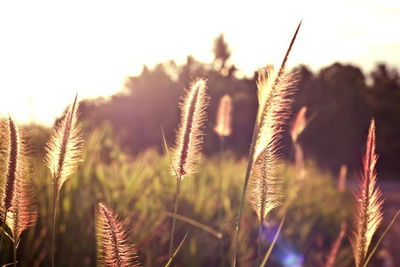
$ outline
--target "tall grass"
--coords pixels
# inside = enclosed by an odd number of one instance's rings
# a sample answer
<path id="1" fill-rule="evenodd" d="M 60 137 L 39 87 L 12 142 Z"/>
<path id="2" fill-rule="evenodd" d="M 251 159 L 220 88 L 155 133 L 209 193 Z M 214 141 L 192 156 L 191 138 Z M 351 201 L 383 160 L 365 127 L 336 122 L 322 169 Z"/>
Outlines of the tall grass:
<path id="1" fill-rule="evenodd" d="M 181 181 L 186 176 L 192 175 L 194 172 L 196 163 L 199 159 L 199 155 L 201 148 L 203 139 L 202 132 L 206 118 L 205 113 L 208 103 L 208 98 L 206 94 L 206 81 L 203 79 L 197 79 L 191 84 L 190 89 L 185 97 L 181 107 L 182 110 L 181 123 L 177 132 L 176 143 L 173 162 L 172 166 L 173 172 L 177 179 L 175 196 L 174 213 L 171 232 L 169 252 L 169 258 L 172 258 L 175 225 L 176 221 L 176 216 L 178 209 L 178 203 Z"/>
<path id="2" fill-rule="evenodd" d="M 11 231 L 11 236 L 9 236 L 13 244 L 13 265 L 17 266 L 17 249 L 19 245 L 22 232 L 35 223 L 37 218 L 37 207 L 34 201 L 34 199 L 31 180 L 26 176 L 29 175 L 26 157 L 27 157 L 24 141 L 22 140 L 20 131 L 12 118 L 9 116 L 8 121 L 9 143 L 8 166 L 6 176 L 6 180 L 4 184 L 4 193 L 2 198 L 4 214 L 1 240 L 6 232 L 5 226 L 6 224 Z"/>
<path id="3" fill-rule="evenodd" d="M 364 265 L 370 243 L 371 243 L 372 237 L 381 223 L 383 218 L 382 207 L 383 203 L 381 190 L 376 186 L 377 176 L 375 168 L 378 156 L 375 153 L 375 123 L 373 119 L 370 124 L 366 146 L 366 150 L 363 162 L 363 173 L 361 174 L 359 186 L 358 190 L 354 193 L 355 211 L 353 223 L 353 229 L 351 237 L 351 242 L 356 266 L 359 267 Z"/>
<path id="4" fill-rule="evenodd" d="M 55 129 L 46 147 L 46 151 L 45 162 L 51 173 L 53 185 L 53 196 L 52 203 L 53 207 L 52 214 L 52 243 L 51 241 L 52 266 L 54 267 L 55 263 L 54 261 L 55 253 L 55 235 L 56 213 L 58 196 L 62 186 L 67 179 L 75 172 L 78 163 L 80 159 L 82 148 L 82 142 L 80 134 L 80 128 L 78 122 L 78 115 L 77 111 L 79 105 L 77 101 L 77 95 L 72 105 L 68 110 L 64 118 Z"/>
<path id="5" fill-rule="evenodd" d="M 346 196 L 346 168 L 341 168 L 338 184 L 304 158 L 298 138 L 308 122 L 305 117 L 306 107 L 300 110 L 289 132 L 295 148 L 295 167 L 284 161 L 279 151 L 282 135 L 287 126 L 290 115 L 291 98 L 295 87 L 294 75 L 285 73 L 286 62 L 301 25 L 300 21 L 279 70 L 271 67 L 260 70 L 257 84 L 259 105 L 248 160 L 237 159 L 226 153 L 215 158 L 205 159 L 201 165 L 201 172 L 197 172 L 206 121 L 205 113 L 208 103 L 205 79 L 197 79 L 193 81 L 181 105 L 181 119 L 172 158 L 164 157 L 153 151 L 148 151 L 132 159 L 119 148 L 107 130 L 95 130 L 87 140 L 88 149 L 83 151 L 78 115 L 77 97 L 53 132 L 46 146 L 44 160 L 51 173 L 45 173 L 41 158 L 36 158 L 35 177 L 40 177 L 33 185 L 24 141 L 20 129 L 10 116 L 2 125 L 0 152 L 5 155 L 0 162 L 3 180 L 1 203 L 2 207 L 2 235 L 0 243 L 1 252 L 8 250 L 2 246 L 3 235 L 12 241 L 13 265 L 17 266 L 17 251 L 24 231 L 28 232 L 23 251 L 27 266 L 37 266 L 48 261 L 55 266 L 56 232 L 61 239 L 58 259 L 64 266 L 93 266 L 97 253 L 97 266 L 137 266 L 140 258 L 147 267 L 164 263 L 169 266 L 179 258 L 184 266 L 210 266 L 224 263 L 224 259 L 231 251 L 231 265 L 265 266 L 270 257 L 277 264 L 286 264 L 279 254 L 274 255 L 273 246 L 296 258 L 293 264 L 312 266 L 349 265 L 351 256 L 341 253 L 340 246 L 345 235 L 348 215 Z M 396 214 L 369 254 L 369 245 L 383 218 L 381 191 L 376 185 L 375 123 L 372 119 L 369 130 L 359 187 L 354 194 L 355 213 L 352 222 L 353 228 L 350 241 L 356 267 L 367 266 L 380 243 L 400 213 Z M 215 131 L 221 140 L 221 153 L 224 139 L 232 133 L 232 101 L 227 95 L 221 99 Z M 48 249 L 43 241 L 47 232 L 51 232 L 50 259 L 44 259 Z M 334 239 L 325 250 L 317 230 Z M 118 219 L 110 207 L 116 205 L 127 220 L 123 222 Z M 245 209 L 245 198 L 248 185 L 252 191 L 248 194 L 250 205 L 255 214 Z M 236 173 L 246 172 L 242 190 Z M 273 230 L 272 238 L 262 238 L 263 229 Z M 170 170 L 176 177 L 176 189 L 168 179 Z M 55 224 L 58 201 L 60 206 L 59 224 Z M 179 245 L 174 249 L 174 236 L 182 237 Z M 235 207 L 239 207 L 237 222 L 233 230 L 232 223 L 236 218 Z M 74 175 L 81 177 L 71 181 L 61 190 L 66 181 Z M 270 244 L 268 251 L 263 253 L 263 240 Z M 128 241 L 135 237 L 139 250 Z M 45 178 L 51 176 L 52 186 L 48 187 Z M 195 176 L 185 183 L 181 183 L 185 176 Z M 332 225 L 340 224 L 339 236 Z M 181 195 L 181 214 L 178 214 L 178 202 Z M 171 232 L 167 231 L 171 217 L 172 221 Z M 25 231 L 36 223 L 39 218 L 36 228 Z M 41 205 L 38 212 L 35 197 Z M 78 168 L 78 162 L 83 160 L 82 168 Z M 291 223 L 283 228 L 285 219 Z M 174 212 L 168 212 L 173 202 Z M 42 194 L 34 196 L 36 189 Z M 295 244 L 288 245 L 285 238 Z M 277 239 L 282 230 L 282 240 Z"/>
<path id="6" fill-rule="evenodd" d="M 281 65 L 278 71 L 269 73 L 264 75 L 272 74 L 264 79 L 260 76 L 262 80 L 258 83 L 258 95 L 259 105 L 251 143 L 250 147 L 248 163 L 244 181 L 241 200 L 239 208 L 239 213 L 235 231 L 235 238 L 233 242 L 233 248 L 231 265 L 232 267 L 236 266 L 237 254 L 237 246 L 245 198 L 246 192 L 251 171 L 255 160 L 268 144 L 268 138 L 262 134 L 263 129 L 268 131 L 267 127 L 269 117 L 272 112 L 271 111 L 272 104 L 277 97 L 286 97 L 283 95 L 276 94 L 276 88 L 282 87 L 283 88 L 288 88 L 288 83 L 290 80 L 283 79 L 285 69 L 287 60 L 301 25 L 301 21 L 297 28 Z"/>

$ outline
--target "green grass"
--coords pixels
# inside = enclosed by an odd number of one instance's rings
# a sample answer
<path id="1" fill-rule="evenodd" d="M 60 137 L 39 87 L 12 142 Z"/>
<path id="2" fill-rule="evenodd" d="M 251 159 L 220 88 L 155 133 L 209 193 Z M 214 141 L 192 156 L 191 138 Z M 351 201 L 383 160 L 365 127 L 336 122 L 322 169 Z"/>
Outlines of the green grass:
<path id="1" fill-rule="evenodd" d="M 96 261 L 94 226 L 94 209 L 98 200 L 108 203 L 125 222 L 130 233 L 130 240 L 136 244 L 143 266 L 160 266 L 168 261 L 168 250 L 171 219 L 164 212 L 172 212 L 176 178 L 171 175 L 169 169 L 169 160 L 155 151 L 150 150 L 133 157 L 123 153 L 113 140 L 110 129 L 106 127 L 95 131 L 85 138 L 86 142 L 84 157 L 76 174 L 66 182 L 60 195 L 56 234 L 56 266 L 94 266 Z M 206 231 L 178 220 L 176 227 L 176 240 L 182 240 L 186 232 L 190 232 L 174 261 L 177 266 L 219 266 L 219 243 L 223 243 L 226 266 L 230 261 L 231 242 L 234 232 L 235 218 L 240 199 L 247 159 L 238 159 L 226 152 L 221 162 L 218 156 L 202 159 L 198 174 L 193 177 L 186 177 L 182 182 L 179 213 L 206 225 L 216 230 L 220 229 L 223 235 L 222 242 Z M 324 260 L 339 231 L 340 221 L 348 216 L 351 203 L 346 195 L 340 194 L 336 189 L 335 179 L 328 173 L 320 170 L 308 161 L 305 181 L 295 182 L 294 167 L 287 165 L 281 175 L 286 179 L 288 191 L 285 205 L 271 214 L 268 223 L 279 224 L 283 207 L 288 207 L 284 226 L 276 250 L 288 245 L 305 255 L 306 267 Z M 20 246 L 19 257 L 22 261 L 20 266 L 50 265 L 50 238 L 52 185 L 50 176 L 40 157 L 36 156 L 33 161 L 34 179 L 38 196 L 39 218 L 37 225 L 24 233 Z M 246 203 L 243 215 L 242 227 L 239 238 L 239 254 L 238 261 L 241 266 L 253 266 L 256 259 L 257 247 L 258 222 L 255 214 Z M 351 263 L 351 251 L 346 241 L 337 257 L 343 267 Z M 12 251 L 8 239 L 1 254 L 1 264 L 11 263 Z M 218 221 L 218 176 L 222 174 L 222 219 Z M 267 264 L 269 266 L 280 266 L 277 262 L 278 257 L 273 252 Z"/>

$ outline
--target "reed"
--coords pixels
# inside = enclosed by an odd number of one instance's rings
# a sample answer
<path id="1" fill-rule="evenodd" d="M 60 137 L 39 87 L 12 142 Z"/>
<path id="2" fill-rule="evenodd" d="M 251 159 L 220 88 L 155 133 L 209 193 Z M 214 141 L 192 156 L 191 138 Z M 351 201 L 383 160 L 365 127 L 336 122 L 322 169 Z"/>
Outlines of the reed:
<path id="1" fill-rule="evenodd" d="M 118 221 L 111 208 L 102 203 L 98 203 L 96 208 L 95 215 L 96 222 L 95 227 L 96 232 L 97 254 L 97 266 L 118 267 L 139 266 L 138 258 L 136 250 L 134 246 L 129 244 L 127 240 L 127 233 L 124 229 L 124 225 L 119 221 Z"/>
<path id="2" fill-rule="evenodd" d="M 81 156 L 82 148 L 82 141 L 80 131 L 80 127 L 78 123 L 78 106 L 77 97 L 76 95 L 74 102 L 69 108 L 64 118 L 54 130 L 51 137 L 46 146 L 46 151 L 45 162 L 51 173 L 53 185 L 53 207 L 52 218 L 53 216 L 52 225 L 52 243 L 51 247 L 52 255 L 52 266 L 54 267 L 55 243 L 55 234 L 56 212 L 58 196 L 64 182 L 73 175 L 77 168 Z"/>
<path id="3" fill-rule="evenodd" d="M 254 161 L 264 149 L 267 146 L 269 137 L 261 134 L 264 131 L 268 132 L 269 130 L 267 125 L 269 116 L 271 112 L 272 105 L 271 104 L 274 100 L 278 96 L 276 92 L 277 88 L 282 88 L 286 87 L 289 88 L 290 80 L 286 79 L 284 74 L 287 61 L 291 50 L 300 28 L 302 22 L 300 22 L 289 45 L 285 56 L 278 71 L 275 72 L 274 68 L 270 68 L 265 72 L 260 73 L 258 85 L 258 98 L 259 104 L 257 116 L 254 127 L 252 139 L 250 147 L 249 156 L 243 187 L 241 199 L 239 207 L 239 211 L 237 223 L 235 229 L 232 252 L 232 257 L 231 266 L 236 267 L 238 237 L 240 229 L 241 219 L 243 211 L 245 197 L 250 175 Z"/>
<path id="4" fill-rule="evenodd" d="M 374 120 L 371 120 L 366 146 L 366 150 L 363 162 L 363 171 L 360 176 L 359 187 L 353 194 L 354 195 L 355 211 L 353 223 L 353 229 L 351 235 L 350 241 L 353 251 L 356 266 L 359 267 L 364 265 L 370 243 L 373 236 L 382 221 L 382 209 L 383 201 L 381 191 L 376 185 L 377 177 L 376 168 L 377 156 L 375 152 L 375 124 Z"/>
<path id="5" fill-rule="evenodd" d="M 176 175 L 177 180 L 175 196 L 174 211 L 170 240 L 169 253 L 169 258 L 171 258 L 173 251 L 174 234 L 176 219 L 176 215 L 178 211 L 178 202 L 181 182 L 184 176 L 192 175 L 195 171 L 195 167 L 200 157 L 200 152 L 203 140 L 203 129 L 206 119 L 205 111 L 208 105 L 208 100 L 209 98 L 206 93 L 206 81 L 203 79 L 196 79 L 191 85 L 189 90 L 186 94 L 181 105 L 181 122 L 177 133 L 172 166 L 173 174 Z"/>

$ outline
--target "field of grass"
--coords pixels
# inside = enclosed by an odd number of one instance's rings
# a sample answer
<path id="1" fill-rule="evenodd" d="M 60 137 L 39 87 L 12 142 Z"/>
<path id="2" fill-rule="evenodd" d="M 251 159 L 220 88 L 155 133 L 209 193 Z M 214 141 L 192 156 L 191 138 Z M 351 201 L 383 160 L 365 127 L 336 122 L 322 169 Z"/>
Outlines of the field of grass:
<path id="1" fill-rule="evenodd" d="M 170 214 L 173 210 L 174 194 L 176 178 L 171 175 L 168 159 L 156 151 L 150 150 L 133 157 L 123 153 L 113 140 L 110 127 L 103 127 L 85 137 L 85 146 L 83 159 L 76 174 L 66 182 L 60 195 L 56 234 L 56 266 L 94 266 L 96 261 L 96 247 L 94 219 L 96 202 L 102 201 L 110 205 L 125 223 L 129 232 L 129 241 L 135 244 L 139 254 L 139 259 L 143 266 L 161 266 L 168 260 L 168 246 L 171 224 Z M 188 230 L 188 236 L 174 262 L 175 266 L 219 266 L 221 259 L 225 267 L 230 264 L 231 247 L 243 179 L 246 168 L 246 159 L 238 159 L 225 152 L 220 155 L 210 158 L 202 158 L 198 173 L 183 180 L 178 213 L 205 225 L 215 231 L 209 231 L 178 219 L 175 233 L 178 244 Z M 302 262 L 307 266 L 318 266 L 324 263 L 331 247 L 339 232 L 340 222 L 349 216 L 351 201 L 346 193 L 341 193 L 337 190 L 336 178 L 307 162 L 305 179 L 300 182 L 295 180 L 295 168 L 289 163 L 281 170 L 286 182 L 287 196 L 283 205 L 267 218 L 263 232 L 263 242 L 270 243 L 280 221 L 283 209 L 287 207 L 286 218 L 281 235 L 269 261 L 269 266 L 299 266 Z M 38 198 L 39 218 L 35 227 L 29 228 L 23 235 L 18 255 L 22 261 L 19 266 L 50 266 L 50 239 L 52 184 L 50 175 L 41 158 L 37 156 L 32 167 L 34 171 L 33 179 Z M 246 203 L 239 240 L 239 266 L 254 266 L 257 252 L 258 223 L 256 214 Z M 347 241 L 341 246 L 337 260 L 339 266 L 351 266 L 352 258 L 350 247 Z M 1 254 L 1 264 L 12 262 L 12 252 L 11 243 L 7 239 Z M 220 177 L 222 181 L 222 201 L 218 202 L 218 187 Z M 215 232 L 222 232 L 222 239 Z M 297 265 L 292 261 L 299 261 Z M 222 215 L 219 219 L 219 210 Z"/>

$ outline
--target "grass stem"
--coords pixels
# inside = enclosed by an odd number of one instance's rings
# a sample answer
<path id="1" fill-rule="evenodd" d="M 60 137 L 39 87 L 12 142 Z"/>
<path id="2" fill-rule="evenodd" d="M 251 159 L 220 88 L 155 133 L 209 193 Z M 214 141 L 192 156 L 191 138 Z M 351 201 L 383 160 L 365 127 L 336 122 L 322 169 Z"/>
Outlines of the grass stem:
<path id="1" fill-rule="evenodd" d="M 176 217 L 178 209 L 178 200 L 180 189 L 180 187 L 182 176 L 179 176 L 179 180 L 178 178 L 177 181 L 176 192 L 175 197 L 174 212 L 172 226 L 170 239 L 169 254 L 169 258 L 171 258 L 172 257 L 173 249 L 174 234 L 176 221 Z"/>

